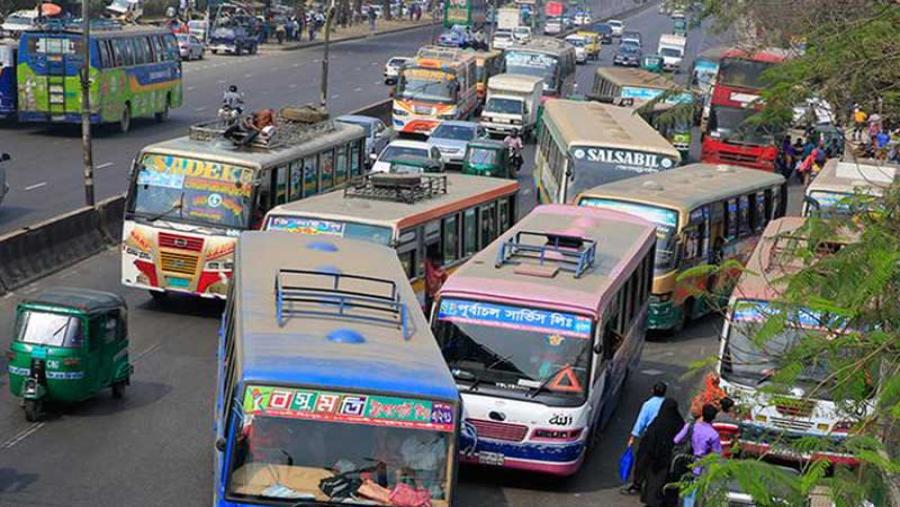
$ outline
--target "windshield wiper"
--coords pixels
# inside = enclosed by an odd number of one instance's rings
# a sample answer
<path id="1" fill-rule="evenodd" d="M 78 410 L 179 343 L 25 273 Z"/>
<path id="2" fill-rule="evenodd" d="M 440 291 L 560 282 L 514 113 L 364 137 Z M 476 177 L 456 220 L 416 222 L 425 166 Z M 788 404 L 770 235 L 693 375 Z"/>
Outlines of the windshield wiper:
<path id="1" fill-rule="evenodd" d="M 484 371 L 488 371 L 491 370 L 500 364 L 506 362 L 516 354 L 512 353 L 503 357 L 499 357 L 493 362 L 489 365 L 485 367 Z M 483 381 L 483 377 L 480 375 L 472 375 L 475 376 L 475 380 L 469 388 L 471 391 L 475 391 L 478 385 Z"/>
<path id="2" fill-rule="evenodd" d="M 184 191 L 182 191 L 180 195 L 179 201 L 171 207 L 165 211 L 154 216 L 147 220 L 151 222 L 154 222 L 168 215 L 174 211 L 179 209 L 179 218 L 183 218 L 183 211 Z"/>

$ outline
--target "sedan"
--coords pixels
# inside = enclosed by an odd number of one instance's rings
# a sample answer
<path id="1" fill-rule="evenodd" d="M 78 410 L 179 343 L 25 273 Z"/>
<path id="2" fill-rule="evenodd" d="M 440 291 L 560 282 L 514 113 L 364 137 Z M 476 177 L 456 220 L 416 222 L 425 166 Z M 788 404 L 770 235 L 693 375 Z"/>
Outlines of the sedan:
<path id="1" fill-rule="evenodd" d="M 393 57 L 385 64 L 384 71 L 384 81 L 386 85 L 395 84 L 399 76 L 401 68 L 408 63 L 412 59 L 405 57 Z"/>
<path id="2" fill-rule="evenodd" d="M 494 35 L 492 40 L 491 45 L 493 49 L 498 50 L 506 49 L 512 46 L 514 43 L 513 35 L 511 31 L 507 30 L 498 30 Z"/>
<path id="3" fill-rule="evenodd" d="M 389 172 L 393 161 L 402 157 L 422 157 L 429 158 L 441 163 L 441 153 L 437 148 L 423 141 L 401 140 L 394 140 L 382 151 L 374 162 L 371 169 L 371 173 L 385 173 Z"/>
<path id="4" fill-rule="evenodd" d="M 642 55 L 642 50 L 638 46 L 631 44 L 623 44 L 618 47 L 613 60 L 613 64 L 617 65 L 639 67 L 641 63 Z"/>
<path id="5" fill-rule="evenodd" d="M 197 36 L 186 34 L 176 34 L 180 55 L 182 60 L 187 61 L 198 59 L 203 59 L 205 51 L 205 46 Z"/>
<path id="6" fill-rule="evenodd" d="M 609 24 L 605 23 L 600 23 L 595 26 L 594 31 L 600 34 L 602 44 L 611 44 L 613 36 L 613 29 Z"/>
<path id="7" fill-rule="evenodd" d="M 475 122 L 448 120 L 440 123 L 432 132 L 427 143 L 439 150 L 441 160 L 446 164 L 462 164 L 468 143 L 475 139 L 488 139 L 488 133 L 484 128 Z"/>
<path id="8" fill-rule="evenodd" d="M 378 118 L 360 115 L 344 115 L 336 118 L 335 120 L 342 123 L 357 125 L 361 127 L 365 130 L 366 138 L 365 144 L 366 148 L 366 154 L 370 155 L 379 153 L 396 137 L 396 133 L 393 128 L 387 126 Z"/>

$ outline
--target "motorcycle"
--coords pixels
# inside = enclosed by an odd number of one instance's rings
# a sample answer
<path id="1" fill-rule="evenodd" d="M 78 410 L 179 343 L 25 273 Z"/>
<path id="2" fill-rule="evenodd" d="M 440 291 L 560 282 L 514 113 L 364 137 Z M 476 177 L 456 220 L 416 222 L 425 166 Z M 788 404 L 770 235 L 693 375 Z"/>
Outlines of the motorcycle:
<path id="1" fill-rule="evenodd" d="M 513 170 L 513 174 L 517 175 L 523 164 L 524 160 L 522 156 L 521 151 L 513 147 L 508 147 L 510 164 Z"/>
<path id="2" fill-rule="evenodd" d="M 232 107 L 227 104 L 223 104 L 219 109 L 217 113 L 217 117 L 221 120 L 230 125 L 235 123 L 240 117 L 243 111 L 241 107 Z"/>

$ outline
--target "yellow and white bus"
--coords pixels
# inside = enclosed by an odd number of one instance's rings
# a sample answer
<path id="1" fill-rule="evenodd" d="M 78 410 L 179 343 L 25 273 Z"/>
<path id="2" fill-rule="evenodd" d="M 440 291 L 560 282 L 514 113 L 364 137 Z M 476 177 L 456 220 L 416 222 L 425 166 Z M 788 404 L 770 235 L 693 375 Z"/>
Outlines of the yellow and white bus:
<path id="1" fill-rule="evenodd" d="M 829 160 L 811 183 L 807 186 L 804 197 L 803 216 L 817 216 L 824 217 L 852 215 L 861 206 L 865 206 L 864 199 L 868 196 L 875 198 L 882 197 L 884 190 L 900 178 L 900 166 L 876 160 L 865 159 L 857 161 L 841 161 L 835 158 Z"/>
<path id="2" fill-rule="evenodd" d="M 679 165 L 681 160 L 679 152 L 654 129 L 630 109 L 606 104 L 558 99 L 546 102 L 539 129 L 534 176 L 540 203 L 568 203 L 581 192 L 599 185 L 643 174 L 669 170 Z"/>
<path id="3" fill-rule="evenodd" d="M 402 176 L 374 174 L 354 183 L 343 192 L 334 192 L 275 207 L 266 217 L 263 229 L 357 239 L 394 247 L 418 295 L 423 297 L 426 258 L 449 272 L 489 244 L 516 221 L 516 200 L 519 184 L 511 180 L 451 173 L 442 175 Z"/>
<path id="4" fill-rule="evenodd" d="M 341 187 L 352 177 L 363 173 L 365 152 L 365 132 L 362 127 L 338 122 L 326 121 L 307 126 L 280 124 L 268 146 L 239 146 L 223 138 L 214 123 L 192 127 L 190 135 L 146 146 L 136 157 L 127 194 L 122 243 L 122 284 L 149 290 L 155 298 L 170 291 L 224 299 L 233 268 L 234 245 L 241 231 L 259 227 L 266 211 L 275 206 Z"/>
<path id="5" fill-rule="evenodd" d="M 729 296 L 734 280 L 729 277 L 701 277 L 677 281 L 681 272 L 706 262 L 715 265 L 731 258 L 745 264 L 767 223 L 785 214 L 787 193 L 786 181 L 781 175 L 742 167 L 699 163 L 686 165 L 669 171 L 622 180 L 585 191 L 576 198 L 576 205 L 618 210 L 643 218 L 657 225 L 657 242 L 654 279 L 648 317 L 648 329 L 679 331 L 690 320 L 711 311 L 716 303 L 697 296 L 699 290 L 710 289 L 724 297 Z"/>

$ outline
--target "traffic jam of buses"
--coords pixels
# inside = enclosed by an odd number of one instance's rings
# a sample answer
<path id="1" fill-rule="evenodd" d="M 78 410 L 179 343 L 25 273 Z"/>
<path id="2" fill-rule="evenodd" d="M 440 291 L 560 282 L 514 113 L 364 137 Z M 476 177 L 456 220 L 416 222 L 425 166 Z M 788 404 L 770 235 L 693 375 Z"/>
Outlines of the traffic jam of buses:
<path id="1" fill-rule="evenodd" d="M 209 442 L 213 505 L 376 505 L 402 507 L 465 506 L 472 471 L 572 481 L 579 476 L 603 476 L 616 496 L 572 505 L 799 505 L 773 486 L 762 503 L 738 480 L 719 486 L 719 497 L 690 485 L 718 462 L 752 460 L 798 479 L 811 463 L 827 463 L 822 473 L 860 472 L 865 465 L 845 447 L 861 414 L 832 396 L 824 370 L 810 367 L 786 392 L 773 394 L 768 385 L 806 333 L 824 333 L 829 316 L 809 307 L 781 314 L 784 280 L 819 260 L 789 258 L 788 244 L 817 242 L 813 225 L 874 210 L 900 176 L 897 136 L 874 110 L 863 122 L 863 142 L 832 120 L 828 103 L 808 103 L 789 130 L 776 132 L 749 120 L 763 108 L 764 73 L 795 57 L 800 48 L 746 48 L 727 43 L 688 55 L 697 5 L 668 1 L 643 7 L 667 26 L 655 41 L 627 20 L 597 15 L 583 2 L 523 0 L 491 6 L 483 0 L 448 0 L 402 4 L 397 13 L 440 15 L 430 43 L 374 66 L 386 94 L 381 106 L 335 116 L 318 104 L 252 109 L 244 103 L 250 91 L 225 83 L 219 113 L 132 151 L 116 259 L 119 276 L 115 291 L 59 284 L 16 294 L 11 341 L 7 345 L 8 397 L 22 407 L 18 417 L 43 428 L 66 425 L 68 406 L 140 395 L 141 355 L 130 349 L 129 312 L 176 312 L 181 305 L 216 304 L 214 375 L 207 382 L 212 419 L 177 422 L 214 428 Z M 140 28 L 97 22 L 86 48 L 77 22 L 41 23 L 44 16 L 58 14 L 44 5 L 0 45 L 0 115 L 25 124 L 79 123 L 83 100 L 90 99 L 89 124 L 111 124 L 123 136 L 140 117 L 162 121 L 184 104 L 182 38 L 210 49 L 209 34 L 181 36 L 169 26 Z M 721 334 L 710 362 L 693 377 L 650 378 L 642 392 L 628 386 L 647 371 L 647 352 L 712 321 Z M 254 7 L 242 5 L 230 14 L 218 8 L 218 26 L 241 32 Z M 809 250 L 823 259 L 860 237 L 851 233 Z M 801 505 L 832 505 L 827 487 L 810 492 Z M 0 201 L 10 189 L 3 169 L 19 157 L 5 152 L 0 160 Z M 766 343 L 756 335 L 769 319 L 781 315 L 781 324 Z M 374 32 L 381 11 L 368 4 L 361 11 Z M 78 74 L 85 63 L 92 79 L 83 99 Z M 477 505 L 550 505 L 554 500 L 520 501 Z M 867 196 L 867 209 L 844 202 L 855 193 Z M 119 2 L 134 16 L 142 2 Z M 599 468 L 597 452 L 616 454 Z M 134 498 L 129 505 L 156 505 L 155 500 Z M 609 429 L 621 419 L 625 436 Z M 0 466 L 0 505 L 6 491 Z"/>

